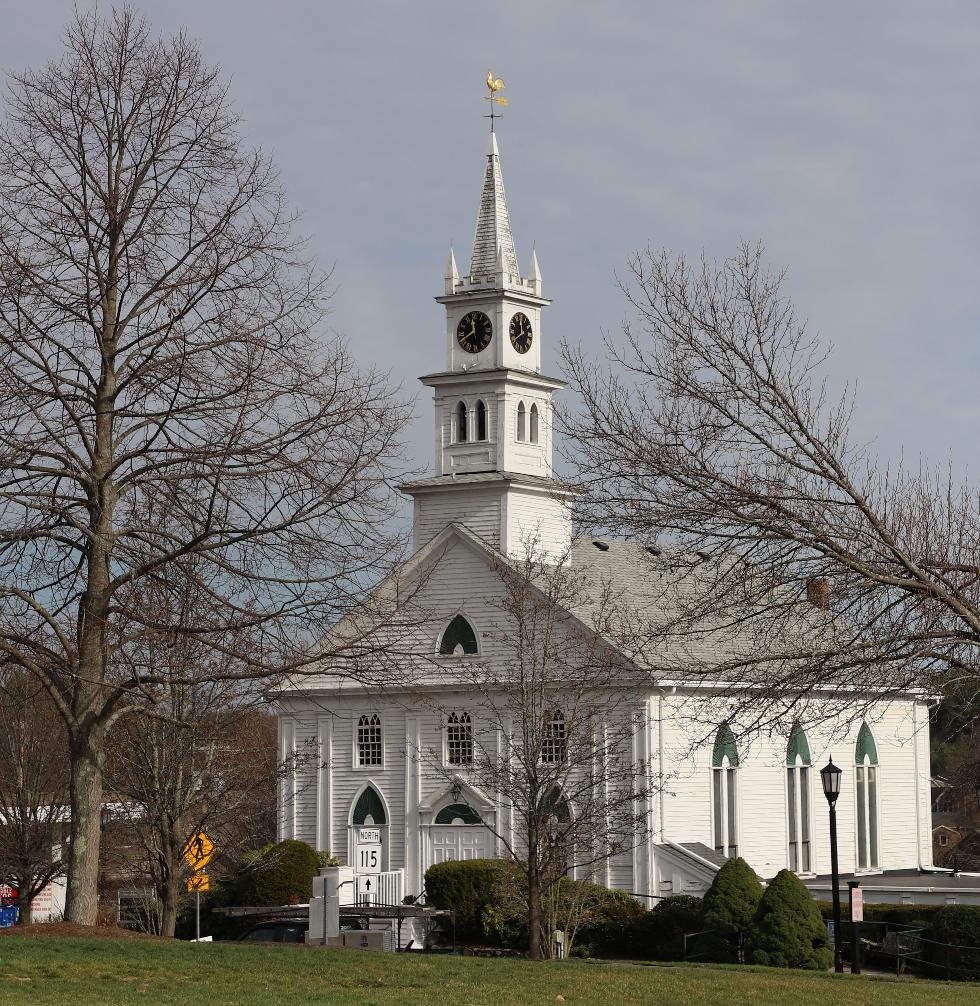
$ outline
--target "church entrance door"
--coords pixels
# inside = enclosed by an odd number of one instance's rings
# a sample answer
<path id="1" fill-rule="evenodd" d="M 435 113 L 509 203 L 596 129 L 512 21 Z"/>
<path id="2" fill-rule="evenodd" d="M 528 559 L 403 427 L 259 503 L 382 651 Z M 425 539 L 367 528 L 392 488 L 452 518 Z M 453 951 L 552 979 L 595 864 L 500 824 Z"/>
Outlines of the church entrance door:
<path id="1" fill-rule="evenodd" d="M 493 855 L 492 835 L 488 828 L 477 826 L 451 826 L 433 826 L 429 829 L 430 865 L 447 861 L 465 860 L 489 858 Z"/>

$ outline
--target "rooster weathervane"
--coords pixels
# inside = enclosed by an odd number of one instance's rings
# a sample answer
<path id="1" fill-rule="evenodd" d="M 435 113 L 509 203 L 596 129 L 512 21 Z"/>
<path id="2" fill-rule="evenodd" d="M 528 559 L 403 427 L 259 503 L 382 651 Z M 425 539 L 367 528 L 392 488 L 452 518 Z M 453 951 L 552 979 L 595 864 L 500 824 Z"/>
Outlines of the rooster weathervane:
<path id="1" fill-rule="evenodd" d="M 489 93 L 484 99 L 490 101 L 490 111 L 488 117 L 490 120 L 490 128 L 492 133 L 494 130 L 494 119 L 503 116 L 495 111 L 495 106 L 505 107 L 509 104 L 507 98 L 497 93 L 504 89 L 506 85 L 502 78 L 494 78 L 493 71 L 488 69 L 486 80 Z"/>

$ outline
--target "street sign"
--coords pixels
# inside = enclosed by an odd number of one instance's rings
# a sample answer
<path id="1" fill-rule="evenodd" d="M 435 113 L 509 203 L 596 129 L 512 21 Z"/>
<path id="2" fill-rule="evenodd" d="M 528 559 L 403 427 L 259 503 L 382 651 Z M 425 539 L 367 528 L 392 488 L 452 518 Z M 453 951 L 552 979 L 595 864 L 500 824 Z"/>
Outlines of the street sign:
<path id="1" fill-rule="evenodd" d="M 183 856 L 190 867 L 196 872 L 200 871 L 213 859 L 214 845 L 203 831 L 199 831 L 189 839 L 183 850 Z"/>
<path id="2" fill-rule="evenodd" d="M 189 893 L 198 892 L 205 892 L 209 891 L 209 880 L 208 876 L 204 871 L 199 871 L 188 878 L 186 888 Z"/>
<path id="3" fill-rule="evenodd" d="M 850 894 L 851 896 L 851 922 L 863 922 L 863 892 L 861 888 L 855 886 L 851 888 Z"/>

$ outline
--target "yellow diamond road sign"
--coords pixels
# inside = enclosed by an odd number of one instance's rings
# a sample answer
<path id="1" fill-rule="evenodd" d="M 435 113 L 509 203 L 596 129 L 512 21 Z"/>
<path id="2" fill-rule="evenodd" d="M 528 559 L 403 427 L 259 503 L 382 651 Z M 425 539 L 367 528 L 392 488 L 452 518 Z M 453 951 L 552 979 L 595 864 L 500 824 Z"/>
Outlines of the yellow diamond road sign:
<path id="1" fill-rule="evenodd" d="M 203 831 L 199 831 L 189 839 L 183 850 L 183 856 L 190 867 L 196 872 L 200 871 L 211 861 L 214 851 L 214 845 Z"/>

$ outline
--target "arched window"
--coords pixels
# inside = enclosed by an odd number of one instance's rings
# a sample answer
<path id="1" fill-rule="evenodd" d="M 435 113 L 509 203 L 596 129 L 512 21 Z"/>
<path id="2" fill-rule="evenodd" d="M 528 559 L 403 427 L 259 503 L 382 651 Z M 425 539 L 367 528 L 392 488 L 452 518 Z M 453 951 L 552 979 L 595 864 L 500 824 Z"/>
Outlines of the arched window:
<path id="1" fill-rule="evenodd" d="M 789 841 L 789 868 L 796 873 L 811 873 L 810 779 L 811 757 L 805 733 L 797 722 L 791 732 L 786 754 L 788 835 Z"/>
<path id="2" fill-rule="evenodd" d="M 370 784 L 361 793 L 357 799 L 352 812 L 351 823 L 356 826 L 382 826 L 387 824 L 386 814 L 383 802 L 379 794 Z"/>
<path id="3" fill-rule="evenodd" d="M 855 754 L 856 771 L 857 866 L 859 870 L 873 870 L 878 868 L 878 817 L 877 813 L 878 767 L 878 758 L 875 741 L 867 724 L 863 722 L 858 735 Z"/>
<path id="4" fill-rule="evenodd" d="M 485 403 L 481 400 L 477 402 L 476 413 L 476 439 L 480 441 L 486 441 L 488 438 L 487 423 L 487 408 Z"/>
<path id="5" fill-rule="evenodd" d="M 469 805 L 458 803 L 444 807 L 435 816 L 434 823 L 438 825 L 478 825 L 483 823 L 479 814 Z"/>
<path id="6" fill-rule="evenodd" d="M 541 762 L 551 764 L 563 763 L 567 756 L 567 735 L 565 718 L 562 710 L 555 710 L 546 714 L 544 724 L 541 751 Z"/>
<path id="7" fill-rule="evenodd" d="M 468 438 L 467 423 L 467 408 L 465 402 L 461 401 L 457 405 L 455 411 L 456 441 L 461 443 L 466 442 Z"/>
<path id="8" fill-rule="evenodd" d="M 712 806 L 714 849 L 723 855 L 734 858 L 737 854 L 737 816 L 736 812 L 738 755 L 734 736 L 728 724 L 723 724 L 717 733 L 712 756 Z"/>
<path id="9" fill-rule="evenodd" d="M 449 765 L 458 766 L 470 766 L 473 762 L 473 737 L 471 717 L 465 712 L 459 713 L 453 712 L 447 717 L 446 732 L 446 760 Z"/>
<path id="10" fill-rule="evenodd" d="M 439 648 L 440 655 L 451 655 L 478 654 L 477 637 L 469 621 L 463 615 L 456 615 L 450 622 L 443 634 Z"/>
<path id="11" fill-rule="evenodd" d="M 383 743 L 382 724 L 380 716 L 376 714 L 364 714 L 358 719 L 357 732 L 357 757 L 359 766 L 381 766 L 383 762 Z"/>
<path id="12" fill-rule="evenodd" d="M 522 400 L 518 403 L 517 414 L 517 440 L 521 442 L 525 441 L 526 437 L 525 426 L 525 406 Z"/>
<path id="13" fill-rule="evenodd" d="M 529 439 L 531 443 L 538 443 L 539 435 L 538 430 L 539 426 L 538 421 L 538 410 L 537 405 L 532 403 L 529 415 Z"/>

